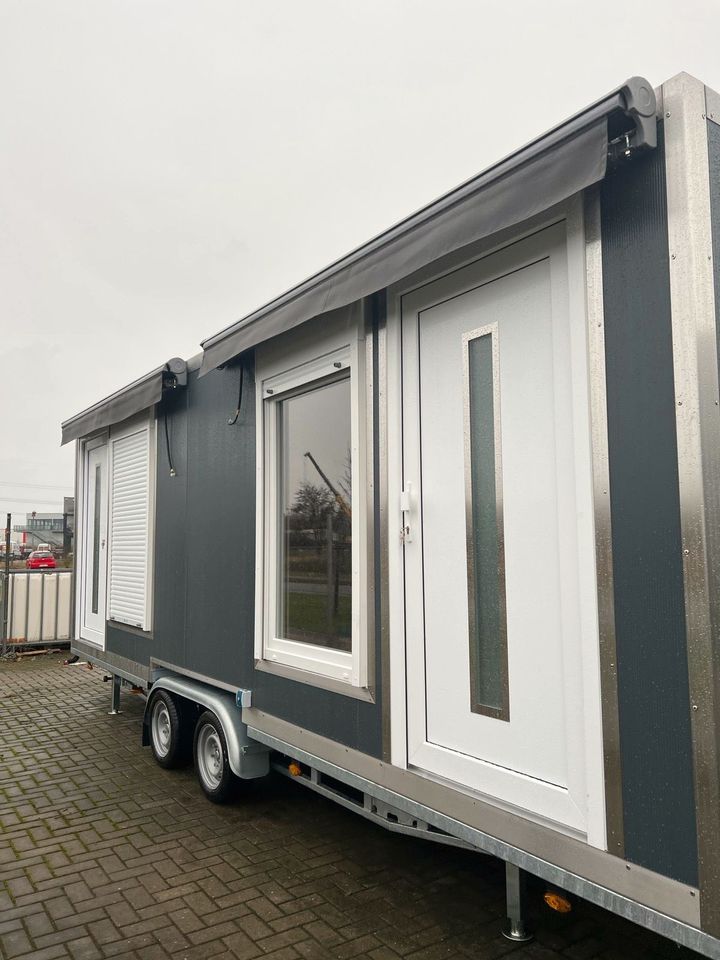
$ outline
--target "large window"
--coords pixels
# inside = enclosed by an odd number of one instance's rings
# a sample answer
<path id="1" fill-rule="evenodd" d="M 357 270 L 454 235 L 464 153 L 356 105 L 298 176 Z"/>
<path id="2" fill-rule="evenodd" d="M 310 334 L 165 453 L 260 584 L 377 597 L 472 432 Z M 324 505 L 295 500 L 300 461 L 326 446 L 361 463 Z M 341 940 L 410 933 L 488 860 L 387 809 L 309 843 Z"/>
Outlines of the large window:
<path id="1" fill-rule="evenodd" d="M 277 478 L 278 486 L 280 577 L 278 602 L 282 636 L 288 639 L 344 651 L 351 651 L 352 613 L 352 487 L 350 411 L 350 377 L 311 386 L 308 390 L 279 401 L 277 407 L 279 446 Z"/>
<path id="2" fill-rule="evenodd" d="M 355 687 L 366 686 L 366 675 L 363 558 L 365 551 L 361 478 L 364 474 L 358 415 L 357 345 L 351 344 L 284 369 L 284 362 L 260 364 L 258 372 L 260 458 L 262 470 L 260 503 L 262 535 L 259 550 L 262 573 L 258 651 L 262 665 L 281 665 Z"/>

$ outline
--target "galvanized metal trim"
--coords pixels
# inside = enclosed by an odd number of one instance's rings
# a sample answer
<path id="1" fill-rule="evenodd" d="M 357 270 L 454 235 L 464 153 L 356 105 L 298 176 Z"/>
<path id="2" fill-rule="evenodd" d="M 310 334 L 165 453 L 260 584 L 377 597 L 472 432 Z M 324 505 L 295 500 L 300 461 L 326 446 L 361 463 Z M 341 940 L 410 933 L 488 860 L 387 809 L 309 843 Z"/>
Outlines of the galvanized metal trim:
<path id="1" fill-rule="evenodd" d="M 376 450 L 378 473 L 378 496 L 377 500 L 379 549 L 379 569 L 375 574 L 379 576 L 380 610 L 381 694 L 382 755 L 384 761 L 389 762 L 391 758 L 391 703 L 392 695 L 390 666 L 389 563 L 388 471 L 388 441 L 387 322 L 387 299 L 384 293 L 376 296 L 377 313 L 375 320 L 377 342 L 376 361 L 376 397 L 378 412 L 377 430 L 374 442 Z"/>
<path id="2" fill-rule="evenodd" d="M 394 822 L 375 812 L 370 808 L 347 798 L 337 790 L 332 789 L 319 782 L 319 773 L 316 769 L 311 770 L 310 776 L 305 774 L 295 775 L 289 772 L 288 767 L 280 763 L 270 763 L 273 770 L 296 783 L 300 784 L 367 819 L 372 822 L 392 832 L 424 839 L 455 847 L 474 850 L 473 845 L 443 832 L 409 826 L 399 822 Z M 383 808 L 391 809 L 390 805 L 383 804 Z M 368 798 L 369 794 L 363 793 L 364 798 Z M 398 811 L 404 816 L 404 812 Z"/>
<path id="3" fill-rule="evenodd" d="M 720 126 L 720 94 L 711 88 L 705 87 L 706 111 L 706 119 Z"/>
<path id="4" fill-rule="evenodd" d="M 599 631 L 606 820 L 608 850 L 619 857 L 624 856 L 622 773 L 618 696 L 614 596 L 606 380 L 600 199 L 599 187 L 595 186 L 586 191 L 584 201 L 585 247 L 587 299 L 588 355 L 590 386 L 594 519 Z"/>
<path id="5" fill-rule="evenodd" d="M 463 391 L 466 547 L 467 567 L 470 679 L 470 708 L 472 712 L 504 721 L 510 721 L 504 543 L 502 449 L 500 412 L 501 408 L 499 362 L 498 326 L 495 322 L 462 334 L 463 365 Z M 477 600 L 476 596 L 478 559 L 475 555 L 475 532 L 472 472 L 473 453 L 472 448 L 472 403 L 470 377 L 470 342 L 490 336 L 492 363 L 492 403 L 495 500 L 495 516 L 497 543 L 497 575 L 501 702 L 500 706 L 496 707 L 483 703 L 478 686 L 478 658 L 477 635 L 480 627 L 477 621 Z"/>
<path id="6" fill-rule="evenodd" d="M 364 411 L 360 407 L 358 414 L 360 430 L 364 423 L 365 470 L 365 543 L 364 598 L 360 589 L 360 601 L 365 606 L 365 637 L 359 637 L 359 643 L 365 647 L 367 689 L 360 688 L 360 697 L 375 701 L 377 689 L 376 672 L 377 649 L 375 615 L 375 469 L 375 451 L 373 442 L 374 428 L 374 395 L 375 391 L 373 325 L 373 298 L 366 298 L 363 303 L 362 332 L 364 339 Z M 358 347 L 362 352 L 362 342 Z"/>
<path id="7" fill-rule="evenodd" d="M 697 929 L 697 891 L 635 867 L 619 865 L 618 876 L 626 875 L 624 889 L 595 880 L 497 837 L 409 796 L 406 792 L 396 792 L 391 785 L 381 782 L 380 772 L 389 769 L 382 762 L 366 757 L 365 773 L 374 771 L 371 777 L 348 769 L 348 765 L 357 758 L 355 752 L 336 744 L 336 763 L 307 748 L 319 745 L 322 739 L 252 709 L 242 714 L 248 723 L 248 735 L 271 748 L 418 818 L 466 842 L 477 849 L 506 861 L 674 941 L 712 958 L 720 959 L 720 942 Z M 632 895 L 644 889 L 638 878 L 648 879 L 648 875 L 665 895 L 657 897 L 672 908 L 672 913 L 640 902 Z M 618 865 L 618 860 L 601 851 L 592 851 L 597 857 Z M 414 775 L 393 767 L 389 770 L 409 781 Z M 581 846 L 580 842 L 558 837 L 551 831 L 545 831 L 569 844 Z M 299 747 L 298 737 L 316 742 Z M 295 734 L 290 740 L 278 735 L 284 727 L 284 732 Z M 550 848 L 553 852 L 560 847 L 555 841 Z M 690 909 L 681 912 L 682 900 Z M 262 728 L 274 727 L 273 732 Z"/>
<path id="8" fill-rule="evenodd" d="M 674 373 L 687 642 L 692 729 L 702 929 L 720 936 L 720 785 L 718 762 L 718 705 L 715 691 L 720 677 L 720 652 L 715 641 L 720 625 L 720 421 L 710 203 L 705 87 L 697 80 L 682 73 L 664 85 L 666 171 Z"/>
<path id="9" fill-rule="evenodd" d="M 567 872 L 691 926 L 699 926 L 700 914 L 696 889 L 615 857 L 580 840 L 566 836 L 544 825 L 505 810 L 443 781 L 395 766 L 316 734 L 255 708 L 243 710 L 243 718 L 252 735 L 264 741 L 268 735 L 283 741 L 290 755 L 300 758 L 302 750 L 313 757 L 312 765 L 350 784 L 354 775 L 373 785 L 372 794 L 383 798 L 382 790 L 393 792 L 389 801 L 410 813 L 415 813 L 421 805 L 446 823 L 455 822 L 451 831 L 442 822 L 428 821 L 452 834 L 462 826 L 490 837 L 488 843 L 519 850 L 525 856 L 545 861 L 555 869 Z"/>

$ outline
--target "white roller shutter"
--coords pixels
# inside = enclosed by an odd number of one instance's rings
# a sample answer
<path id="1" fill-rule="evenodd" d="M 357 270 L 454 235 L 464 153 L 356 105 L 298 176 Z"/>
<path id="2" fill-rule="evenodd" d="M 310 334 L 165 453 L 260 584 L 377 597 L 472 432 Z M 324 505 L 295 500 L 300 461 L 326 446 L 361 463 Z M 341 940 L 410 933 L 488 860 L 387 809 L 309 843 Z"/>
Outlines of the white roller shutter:
<path id="1" fill-rule="evenodd" d="M 148 630 L 147 617 L 149 546 L 150 485 L 149 428 L 145 426 L 127 435 L 112 440 L 110 568 L 109 585 L 109 619 Z"/>

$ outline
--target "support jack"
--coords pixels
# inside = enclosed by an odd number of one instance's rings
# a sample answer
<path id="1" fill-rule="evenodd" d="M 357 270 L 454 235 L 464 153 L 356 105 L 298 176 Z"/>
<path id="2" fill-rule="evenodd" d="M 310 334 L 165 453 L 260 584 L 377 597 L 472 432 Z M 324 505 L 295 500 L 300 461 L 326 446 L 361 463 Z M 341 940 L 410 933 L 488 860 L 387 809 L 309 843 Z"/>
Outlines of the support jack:
<path id="1" fill-rule="evenodd" d="M 112 675 L 111 709 L 108 715 L 117 715 L 121 714 L 120 703 L 121 677 L 117 675 Z"/>
<path id="2" fill-rule="evenodd" d="M 507 922 L 502 932 L 506 939 L 519 943 L 532 941 L 534 938 L 526 926 L 526 876 L 525 872 L 513 864 L 506 862 L 506 888 Z"/>

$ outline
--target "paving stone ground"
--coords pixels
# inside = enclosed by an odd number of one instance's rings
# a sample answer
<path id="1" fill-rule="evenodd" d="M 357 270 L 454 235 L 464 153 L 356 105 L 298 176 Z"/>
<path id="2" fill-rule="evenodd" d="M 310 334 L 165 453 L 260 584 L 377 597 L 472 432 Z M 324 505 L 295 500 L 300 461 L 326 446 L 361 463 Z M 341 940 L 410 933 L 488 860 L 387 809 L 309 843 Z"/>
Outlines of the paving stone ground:
<path id="1" fill-rule="evenodd" d="M 499 935 L 504 909 L 503 867 L 491 858 L 392 834 L 278 776 L 242 785 L 236 800 L 225 808 L 207 803 L 190 770 L 163 771 L 140 743 L 143 700 L 123 692 L 121 716 L 108 716 L 110 690 L 98 669 L 62 666 L 62 654 L 0 665 L 0 958 L 96 960 L 200 960 L 204 958 L 284 960 L 351 960 L 445 960 L 450 957 L 489 960 L 514 953 L 519 960 L 662 959 L 697 956 L 579 900 L 567 917 L 551 913 L 542 902 L 543 885 L 532 884 L 531 899 L 536 941 L 520 948 Z"/>

